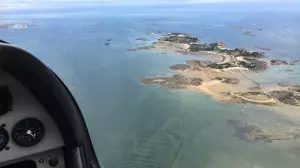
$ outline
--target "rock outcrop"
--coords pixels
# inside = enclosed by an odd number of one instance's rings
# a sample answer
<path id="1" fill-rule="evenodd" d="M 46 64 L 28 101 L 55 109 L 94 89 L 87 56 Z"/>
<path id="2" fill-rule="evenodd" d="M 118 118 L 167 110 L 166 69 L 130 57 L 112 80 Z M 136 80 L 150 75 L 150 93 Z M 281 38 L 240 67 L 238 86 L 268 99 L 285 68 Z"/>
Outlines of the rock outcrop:
<path id="1" fill-rule="evenodd" d="M 142 83 L 147 84 L 153 84 L 160 85 L 161 87 L 173 89 L 183 89 L 187 88 L 187 87 L 192 85 L 197 86 L 201 85 L 202 81 L 201 79 L 197 78 L 190 78 L 180 75 L 174 75 L 170 77 L 162 77 L 146 78 L 141 80 Z"/>
<path id="2" fill-rule="evenodd" d="M 241 81 L 237 78 L 232 78 L 220 77 L 216 77 L 215 80 L 218 80 L 222 82 L 222 83 L 229 84 L 237 84 Z"/>
<path id="3" fill-rule="evenodd" d="M 177 64 L 175 65 L 170 67 L 170 69 L 175 70 L 185 71 L 186 70 L 191 69 L 191 67 L 189 65 L 185 64 Z"/>
<path id="4" fill-rule="evenodd" d="M 296 90 L 288 91 L 283 90 L 273 91 L 269 93 L 272 97 L 273 97 L 277 99 L 279 101 L 284 104 L 296 106 L 299 106 L 300 104 L 300 95 L 299 91 L 300 89 L 299 90 L 295 89 Z"/>
<path id="5" fill-rule="evenodd" d="M 288 65 L 289 63 L 285 61 L 281 60 L 271 60 L 270 63 L 272 65 Z"/>

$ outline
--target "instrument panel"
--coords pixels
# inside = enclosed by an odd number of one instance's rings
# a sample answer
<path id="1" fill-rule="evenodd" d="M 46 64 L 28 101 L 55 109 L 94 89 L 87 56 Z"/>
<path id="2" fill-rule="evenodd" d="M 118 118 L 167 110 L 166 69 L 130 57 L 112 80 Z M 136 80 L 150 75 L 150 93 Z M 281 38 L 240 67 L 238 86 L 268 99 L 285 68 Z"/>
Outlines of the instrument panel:
<path id="1" fill-rule="evenodd" d="M 14 78 L 0 69 L 0 167 L 14 160 L 19 160 L 26 157 L 51 150 L 60 148 L 64 146 L 63 139 L 58 128 L 48 113 L 35 97 L 19 82 Z"/>
<path id="2" fill-rule="evenodd" d="M 13 128 L 11 133 L 13 141 L 17 144 L 24 147 L 29 147 L 35 145 L 42 140 L 43 137 L 45 133 L 45 128 L 42 122 L 40 121 L 36 118 L 25 118 L 17 123 Z M 12 111 L 13 101 L 12 96 L 9 89 L 9 86 L 0 86 L 0 116 L 4 115 L 10 111 Z M 4 149 L 8 143 L 9 139 L 8 133 L 4 127 L 6 126 L 5 124 L 0 127 L 0 151 Z"/>
<path id="3" fill-rule="evenodd" d="M 25 147 L 29 147 L 37 144 L 41 141 L 44 136 L 45 132 L 45 130 L 44 126 L 42 122 L 35 118 L 25 118 L 17 123 L 13 128 L 12 131 L 12 138 L 14 141 L 16 143 L 21 146 Z"/>

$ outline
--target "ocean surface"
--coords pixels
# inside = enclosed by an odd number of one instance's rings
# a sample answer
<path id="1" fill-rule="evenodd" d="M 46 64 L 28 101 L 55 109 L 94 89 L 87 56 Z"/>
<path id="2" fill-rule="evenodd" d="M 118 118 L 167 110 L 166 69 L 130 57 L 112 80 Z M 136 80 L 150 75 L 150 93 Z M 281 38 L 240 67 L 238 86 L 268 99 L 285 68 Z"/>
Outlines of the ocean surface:
<path id="1" fill-rule="evenodd" d="M 175 64 L 182 63 L 189 59 L 198 59 L 199 57 L 176 54 L 159 55 L 154 51 L 127 52 L 126 49 L 147 45 L 159 37 L 159 34 L 148 34 L 152 32 L 176 32 L 189 33 L 199 37 L 201 42 L 225 41 L 228 48 L 242 47 L 257 51 L 256 46 L 272 49 L 266 52 L 270 59 L 281 59 L 289 61 L 300 59 L 300 10 L 275 9 L 254 5 L 245 5 L 228 8 L 221 5 L 209 4 L 186 6 L 151 6 L 147 7 L 104 6 L 67 9 L 31 10 L 5 11 L 0 12 L 0 23 L 27 23 L 32 25 L 25 29 L 0 29 L 0 39 L 19 46 L 29 51 L 41 60 L 55 72 L 63 80 L 74 95 L 81 108 L 88 126 L 97 156 L 101 165 L 105 168 L 265 168 L 299 168 L 300 162 L 300 141 L 290 141 L 282 145 L 274 145 L 266 143 L 246 141 L 236 135 L 233 127 L 228 124 L 228 120 L 240 120 L 265 126 L 276 126 L 279 122 L 283 127 L 289 125 L 289 118 L 265 108 L 249 104 L 223 104 L 210 97 L 194 91 L 170 90 L 155 86 L 143 85 L 138 81 L 144 77 L 164 75 L 175 73 L 167 68 Z M 256 75 L 257 80 L 262 83 L 277 83 L 282 81 L 294 84 L 300 84 L 300 65 L 269 68 L 269 71 Z M 227 26 L 240 26 L 260 28 L 264 30 L 252 30 L 256 37 L 245 36 L 243 32 Z M 147 37 L 150 41 L 136 41 L 135 38 Z M 215 59 L 210 56 L 204 56 L 200 59 Z M 295 71 L 287 73 L 281 69 L 286 70 L 290 69 Z M 104 44 L 111 38 L 109 46 Z"/>

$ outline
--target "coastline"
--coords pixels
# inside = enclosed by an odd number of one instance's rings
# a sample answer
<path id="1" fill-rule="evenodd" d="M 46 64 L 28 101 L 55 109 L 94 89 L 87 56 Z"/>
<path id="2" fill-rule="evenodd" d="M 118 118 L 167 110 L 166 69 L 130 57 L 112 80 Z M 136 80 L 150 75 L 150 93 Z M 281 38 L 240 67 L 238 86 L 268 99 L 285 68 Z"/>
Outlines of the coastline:
<path id="1" fill-rule="evenodd" d="M 145 80 L 141 80 L 142 83 L 147 84 L 156 84 L 166 88 L 177 89 L 195 89 L 212 97 L 215 99 L 223 102 L 248 103 L 276 106 L 280 104 L 284 104 L 299 107 L 300 111 L 300 86 L 297 86 L 295 91 L 293 87 L 288 86 L 285 88 L 279 86 L 275 88 L 266 88 L 262 86 L 249 75 L 252 73 L 258 73 L 267 70 L 268 66 L 281 65 L 288 65 L 287 61 L 279 60 L 271 60 L 269 63 L 259 60 L 266 57 L 263 52 L 248 51 L 247 49 L 241 49 L 237 48 L 233 49 L 227 49 L 224 42 L 200 44 L 198 38 L 188 34 L 180 33 L 170 33 L 160 38 L 149 46 L 141 47 L 134 49 L 128 49 L 128 51 L 150 50 L 161 51 L 167 54 L 170 53 L 180 53 L 184 55 L 187 54 L 198 56 L 212 55 L 220 57 L 222 59 L 216 62 L 206 61 L 202 61 L 200 57 L 196 60 L 189 60 L 184 64 L 179 64 L 169 67 L 181 75 L 168 77 L 161 77 L 145 78 Z M 193 80 L 197 80 L 196 84 Z"/>
<path id="2" fill-rule="evenodd" d="M 283 85 L 274 83 L 274 87 L 263 86 L 252 77 L 251 74 L 267 71 L 269 66 L 284 65 L 289 64 L 285 61 L 279 60 L 273 60 L 269 62 L 265 62 L 260 59 L 267 57 L 261 52 L 249 51 L 246 49 L 227 49 L 224 42 L 211 43 L 205 44 L 200 44 L 199 39 L 190 35 L 175 33 L 171 33 L 159 39 L 150 46 L 142 47 L 135 49 L 129 49 L 128 51 L 150 50 L 161 51 L 167 53 L 180 53 L 184 55 L 188 54 L 197 56 L 195 60 L 187 60 L 185 64 L 177 64 L 168 68 L 178 73 L 172 76 L 162 76 L 143 78 L 140 82 L 144 84 L 158 85 L 161 87 L 171 89 L 183 89 L 194 90 L 209 96 L 219 102 L 233 104 L 253 104 L 261 107 L 265 107 L 277 109 L 278 114 L 292 118 L 296 118 L 300 122 L 300 113 L 294 113 L 291 111 L 300 111 L 300 86 L 296 85 Z M 287 140 L 300 138 L 300 130 L 286 131 L 267 130 L 254 124 L 241 123 L 237 122 L 235 126 L 238 130 L 246 130 L 240 135 L 248 140 L 256 140 L 266 142 L 271 142 L 275 140 Z M 206 55 L 213 55 L 221 58 L 220 61 L 203 61 L 200 56 Z M 288 109 L 294 109 L 289 111 Z"/>

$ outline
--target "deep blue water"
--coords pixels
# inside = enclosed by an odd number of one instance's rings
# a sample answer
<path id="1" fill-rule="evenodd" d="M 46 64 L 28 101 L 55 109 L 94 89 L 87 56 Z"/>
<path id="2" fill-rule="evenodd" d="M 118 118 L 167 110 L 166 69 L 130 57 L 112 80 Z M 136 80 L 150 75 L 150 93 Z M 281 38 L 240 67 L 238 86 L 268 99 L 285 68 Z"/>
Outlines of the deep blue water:
<path id="1" fill-rule="evenodd" d="M 1 23 L 15 23 L 24 22 L 34 25 L 24 29 L 0 29 L 0 38 L 26 49 L 35 55 L 56 72 L 67 85 L 74 95 L 82 110 L 90 131 L 94 146 L 101 165 L 111 168 L 118 167 L 144 168 L 149 167 L 166 168 L 199 167 L 213 168 L 217 167 L 240 168 L 280 168 L 285 167 L 298 168 L 300 154 L 293 149 L 282 149 L 260 143 L 250 143 L 233 136 L 234 130 L 226 124 L 228 119 L 240 119 L 264 124 L 266 118 L 259 116 L 267 110 L 249 104 L 245 114 L 240 114 L 245 105 L 222 104 L 204 95 L 190 91 L 174 91 L 151 86 L 140 85 L 139 79 L 148 76 L 164 75 L 173 71 L 168 70 L 168 66 L 194 58 L 176 54 L 158 55 L 154 52 L 126 52 L 126 49 L 145 45 L 150 42 L 139 42 L 134 39 L 141 37 L 145 37 L 155 40 L 159 35 L 147 35 L 151 32 L 179 32 L 190 33 L 201 38 L 200 42 L 212 42 L 224 40 L 229 48 L 242 47 L 255 50 L 255 46 L 271 48 L 267 53 L 270 57 L 288 60 L 300 60 L 300 53 L 298 49 L 300 45 L 300 12 L 296 10 L 287 10 L 255 8 L 247 8 L 247 4 L 238 9 L 225 10 L 220 6 L 206 6 L 121 7 L 101 7 L 37 11 L 17 11 L 0 13 Z M 295 83 L 299 83 L 299 66 L 293 66 L 296 72 L 279 76 L 274 75 L 278 70 L 272 69 L 260 78 L 261 82 L 277 81 L 287 79 Z M 239 30 L 228 28 L 227 26 L 239 26 L 253 27 L 252 24 L 256 24 L 257 29 L 262 27 L 263 31 L 253 31 L 257 37 L 244 36 Z M 285 117 L 269 113 L 267 124 L 276 124 Z M 109 46 L 104 45 L 107 39 L 112 39 Z"/>

